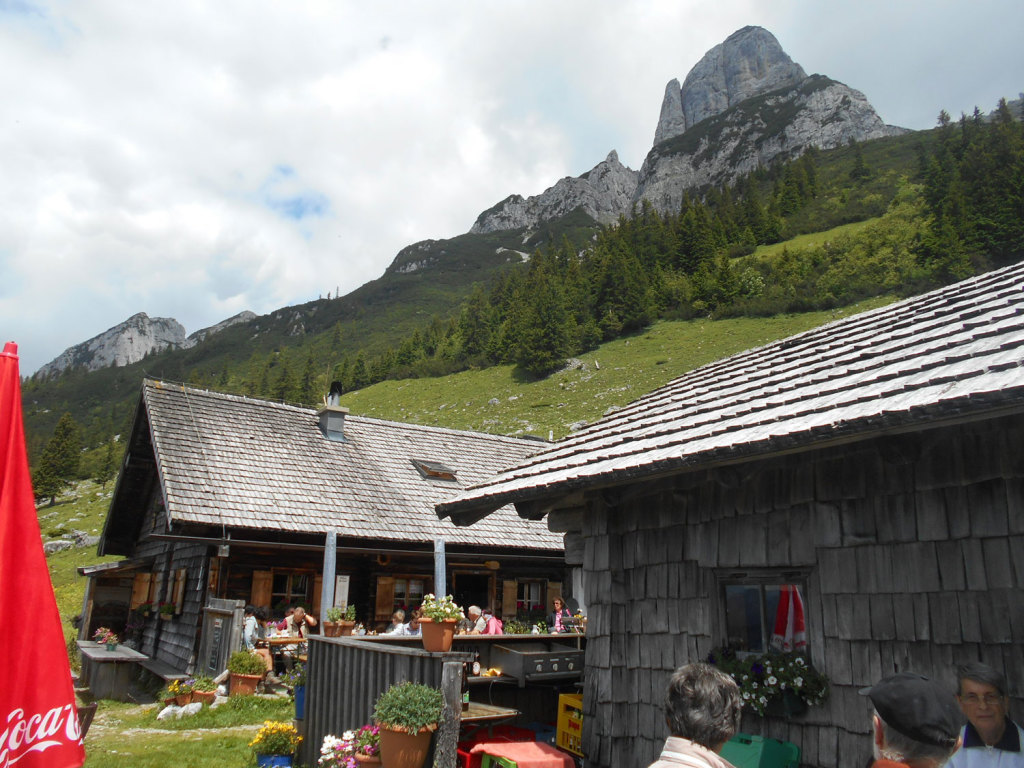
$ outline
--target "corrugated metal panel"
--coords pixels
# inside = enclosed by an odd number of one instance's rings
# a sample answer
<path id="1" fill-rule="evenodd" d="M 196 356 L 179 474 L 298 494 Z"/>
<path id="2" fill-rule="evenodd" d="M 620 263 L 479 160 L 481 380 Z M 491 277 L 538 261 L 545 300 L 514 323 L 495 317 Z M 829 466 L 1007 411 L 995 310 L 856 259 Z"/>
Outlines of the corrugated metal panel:
<path id="1" fill-rule="evenodd" d="M 316 763 L 324 736 L 328 734 L 340 735 L 346 730 L 354 729 L 371 722 L 374 704 L 379 695 L 396 683 L 407 680 L 441 688 L 444 661 L 473 661 L 471 653 L 430 653 L 421 649 L 391 645 L 384 642 L 345 637 L 335 638 L 310 636 L 308 656 L 305 723 L 306 737 L 301 749 L 301 761 L 312 766 Z"/>

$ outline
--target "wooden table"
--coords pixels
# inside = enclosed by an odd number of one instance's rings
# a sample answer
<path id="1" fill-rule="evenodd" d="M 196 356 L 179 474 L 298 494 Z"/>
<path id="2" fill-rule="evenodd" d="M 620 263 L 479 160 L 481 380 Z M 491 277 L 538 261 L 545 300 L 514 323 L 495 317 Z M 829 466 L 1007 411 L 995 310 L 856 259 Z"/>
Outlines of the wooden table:
<path id="1" fill-rule="evenodd" d="M 295 648 L 294 658 L 299 661 L 305 662 L 307 658 L 305 652 L 299 653 L 299 646 L 307 642 L 308 638 L 304 637 L 290 636 L 278 636 L 265 638 L 273 656 L 280 657 L 292 646 Z"/>
<path id="2" fill-rule="evenodd" d="M 461 718 L 462 738 L 468 739 L 481 730 L 486 728 L 489 735 L 493 735 L 492 726 L 512 722 L 520 714 L 517 709 L 502 707 L 486 703 L 470 701 L 468 709 L 461 712 Z"/>
<path id="3" fill-rule="evenodd" d="M 128 691 L 129 687 L 136 675 L 138 663 L 149 658 L 148 657 L 120 643 L 113 652 L 108 650 L 105 645 L 91 641 L 78 640 L 77 644 L 82 656 L 82 673 L 80 679 L 80 684 L 88 686 L 93 696 L 98 699 L 110 699 L 127 702 L 133 700 Z"/>

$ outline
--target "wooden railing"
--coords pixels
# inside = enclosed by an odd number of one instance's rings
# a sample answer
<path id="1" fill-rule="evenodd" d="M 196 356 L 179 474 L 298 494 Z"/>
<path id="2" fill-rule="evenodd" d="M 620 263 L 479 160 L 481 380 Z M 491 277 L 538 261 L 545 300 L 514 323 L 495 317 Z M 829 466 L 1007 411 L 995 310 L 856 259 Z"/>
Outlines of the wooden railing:
<path id="1" fill-rule="evenodd" d="M 324 736 L 328 734 L 339 736 L 345 731 L 371 722 L 375 700 L 393 684 L 408 680 L 442 689 L 445 701 L 442 722 L 435 737 L 433 748 L 436 759 L 429 755 L 426 765 L 454 766 L 461 708 L 462 664 L 473 660 L 473 654 L 464 652 L 432 653 L 415 646 L 354 637 L 334 637 L 310 636 L 308 653 L 305 723 L 305 737 L 300 749 L 299 762 L 315 766 Z"/>

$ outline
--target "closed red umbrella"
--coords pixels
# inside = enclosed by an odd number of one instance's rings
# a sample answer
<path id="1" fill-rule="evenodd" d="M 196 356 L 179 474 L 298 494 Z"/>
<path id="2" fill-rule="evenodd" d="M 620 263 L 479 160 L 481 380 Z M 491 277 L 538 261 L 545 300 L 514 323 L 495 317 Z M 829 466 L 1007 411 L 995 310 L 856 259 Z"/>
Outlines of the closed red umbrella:
<path id="1" fill-rule="evenodd" d="M 85 760 L 65 643 L 36 515 L 24 439 L 17 346 L 9 341 L 0 355 L 0 617 L 6 628 L 0 636 L 0 768 L 78 768 Z"/>
<path id="2" fill-rule="evenodd" d="M 806 640 L 805 619 L 803 602 L 796 585 L 781 585 L 780 590 L 780 596 L 775 618 L 774 629 L 771 640 L 771 644 L 774 649 L 785 652 L 806 650 Z"/>

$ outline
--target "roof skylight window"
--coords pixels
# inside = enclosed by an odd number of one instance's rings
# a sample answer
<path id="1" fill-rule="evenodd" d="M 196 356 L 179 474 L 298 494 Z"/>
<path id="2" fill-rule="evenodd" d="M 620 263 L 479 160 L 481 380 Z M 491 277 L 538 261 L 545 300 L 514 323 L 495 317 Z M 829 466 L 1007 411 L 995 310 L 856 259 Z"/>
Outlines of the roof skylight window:
<path id="1" fill-rule="evenodd" d="M 444 464 L 439 462 L 411 459 L 413 464 L 425 479 L 435 480 L 456 481 L 456 471 Z"/>

